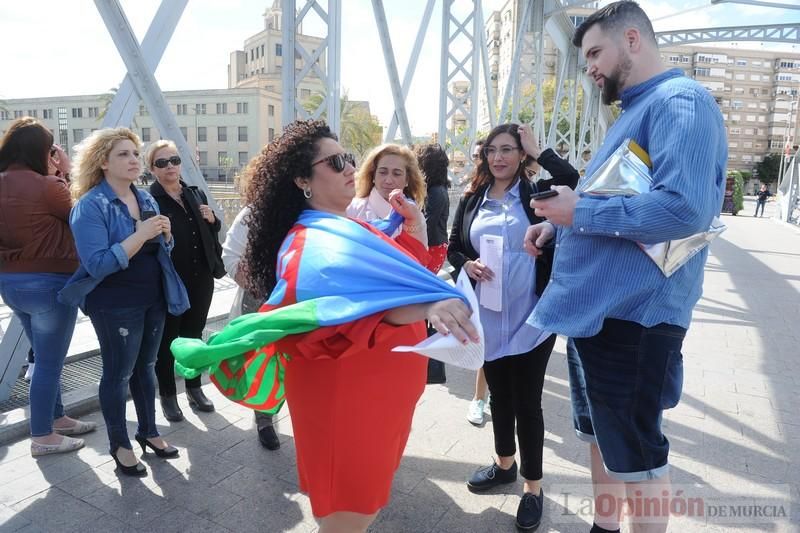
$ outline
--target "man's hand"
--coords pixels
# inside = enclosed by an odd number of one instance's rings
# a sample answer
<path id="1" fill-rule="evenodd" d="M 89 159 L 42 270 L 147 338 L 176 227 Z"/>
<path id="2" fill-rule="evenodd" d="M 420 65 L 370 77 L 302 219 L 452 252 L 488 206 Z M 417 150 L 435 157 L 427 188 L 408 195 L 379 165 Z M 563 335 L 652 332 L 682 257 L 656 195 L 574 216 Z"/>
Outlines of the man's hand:
<path id="1" fill-rule="evenodd" d="M 575 208 L 580 196 L 568 186 L 553 186 L 550 188 L 559 192 L 558 196 L 540 200 L 531 200 L 530 205 L 533 208 L 536 215 L 547 219 L 554 224 L 562 226 L 572 226 Z"/>
<path id="2" fill-rule="evenodd" d="M 552 224 L 548 222 L 543 222 L 535 225 L 529 226 L 526 232 L 524 240 L 524 248 L 532 256 L 537 257 L 543 253 L 542 249 L 555 235 L 555 230 Z"/>

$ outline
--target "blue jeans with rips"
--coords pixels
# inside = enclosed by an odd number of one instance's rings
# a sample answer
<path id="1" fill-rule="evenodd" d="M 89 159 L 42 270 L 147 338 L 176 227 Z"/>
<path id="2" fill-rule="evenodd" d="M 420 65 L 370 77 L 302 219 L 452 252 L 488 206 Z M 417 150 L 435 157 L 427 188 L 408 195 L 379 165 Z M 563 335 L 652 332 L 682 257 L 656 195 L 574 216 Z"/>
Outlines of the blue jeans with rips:
<path id="1" fill-rule="evenodd" d="M 77 316 L 77 307 L 61 304 L 57 299 L 57 294 L 69 279 L 69 275 L 53 273 L 1 273 L 0 278 L 0 296 L 20 320 L 36 356 L 36 366 L 29 389 L 31 419 L 30 424 L 31 436 L 38 437 L 52 434 L 54 420 L 65 415 L 61 397 L 61 375 L 65 359 L 71 340 Z"/>
<path id="2" fill-rule="evenodd" d="M 120 446 L 132 450 L 126 424 L 126 409 L 127 393 L 129 388 L 136 409 L 138 424 L 137 435 L 146 438 L 159 436 L 155 420 L 155 362 L 163 331 L 166 309 L 164 302 L 160 301 L 155 305 L 144 307 L 121 307 L 90 310 L 89 315 L 99 340 L 103 369 L 99 389 L 99 399 L 108 434 L 110 451 L 113 455 Z"/>

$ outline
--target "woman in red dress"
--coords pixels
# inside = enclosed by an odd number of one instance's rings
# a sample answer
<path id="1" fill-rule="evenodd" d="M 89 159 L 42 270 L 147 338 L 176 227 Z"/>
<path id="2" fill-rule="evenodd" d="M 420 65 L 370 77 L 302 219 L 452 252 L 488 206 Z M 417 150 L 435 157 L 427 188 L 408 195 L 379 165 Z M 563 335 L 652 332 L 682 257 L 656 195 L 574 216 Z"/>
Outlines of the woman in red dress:
<path id="1" fill-rule="evenodd" d="M 415 405 L 425 386 L 426 359 L 415 354 L 390 353 L 392 346 L 416 343 L 425 337 L 424 320 L 429 320 L 440 332 L 453 334 L 462 342 L 479 339 L 469 320 L 470 310 L 460 299 L 451 298 L 435 302 L 400 306 L 338 326 L 321 327 L 306 334 L 290 336 L 276 343 L 277 350 L 293 355 L 287 364 L 284 385 L 294 431 L 300 486 L 310 497 L 313 513 L 320 521 L 320 533 L 366 530 L 389 499 L 393 475 L 398 466 L 409 434 Z M 300 121 L 289 124 L 282 136 L 270 144 L 247 166 L 251 185 L 247 199 L 252 208 L 247 248 L 243 265 L 246 280 L 253 294 L 268 294 L 275 288 L 278 269 L 292 262 L 292 253 L 279 254 L 284 240 L 303 238 L 304 227 L 295 225 L 304 210 L 316 210 L 326 216 L 334 215 L 338 225 L 355 193 L 353 158 L 345 152 L 322 121 Z M 389 197 L 393 209 L 405 218 L 403 229 L 393 242 L 403 252 L 422 261 L 427 261 L 422 213 L 397 190 Z M 281 306 L 294 302 L 291 294 L 282 300 Z M 291 287 L 287 293 L 303 291 L 303 287 Z M 383 239 L 389 239 L 374 229 L 369 229 Z M 325 261 L 339 260 L 334 254 Z M 349 219 L 352 224 L 369 225 Z"/>

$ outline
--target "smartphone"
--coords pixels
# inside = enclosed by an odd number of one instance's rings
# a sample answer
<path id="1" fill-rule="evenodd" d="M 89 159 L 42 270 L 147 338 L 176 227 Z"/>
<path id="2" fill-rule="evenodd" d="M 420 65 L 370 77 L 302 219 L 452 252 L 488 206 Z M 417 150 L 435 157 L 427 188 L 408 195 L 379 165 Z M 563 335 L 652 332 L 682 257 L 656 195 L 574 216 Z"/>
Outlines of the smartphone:
<path id="1" fill-rule="evenodd" d="M 156 212 L 152 210 L 143 210 L 141 213 L 141 220 L 144 221 L 155 216 L 156 216 Z M 159 235 L 148 240 L 147 243 L 151 243 L 158 244 L 159 242 Z"/>
<path id="2" fill-rule="evenodd" d="M 553 189 L 540 192 L 531 195 L 531 200 L 541 200 L 557 196 L 559 194 L 557 190 L 551 190 Z"/>

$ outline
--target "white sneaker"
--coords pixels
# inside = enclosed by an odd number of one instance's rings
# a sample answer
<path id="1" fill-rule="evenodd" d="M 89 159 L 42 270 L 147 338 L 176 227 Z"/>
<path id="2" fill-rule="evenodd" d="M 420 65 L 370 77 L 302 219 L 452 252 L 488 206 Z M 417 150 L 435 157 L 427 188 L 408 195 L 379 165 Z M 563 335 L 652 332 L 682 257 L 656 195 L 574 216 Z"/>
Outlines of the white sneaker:
<path id="1" fill-rule="evenodd" d="M 474 399 L 470 402 L 468 410 L 467 419 L 471 424 L 476 425 L 482 425 L 484 421 L 484 415 L 485 401 L 481 399 Z"/>
<path id="2" fill-rule="evenodd" d="M 26 370 L 24 377 L 24 380 L 30 382 L 32 378 L 34 370 L 35 364 L 33 363 L 29 363 Z"/>

